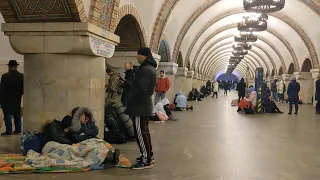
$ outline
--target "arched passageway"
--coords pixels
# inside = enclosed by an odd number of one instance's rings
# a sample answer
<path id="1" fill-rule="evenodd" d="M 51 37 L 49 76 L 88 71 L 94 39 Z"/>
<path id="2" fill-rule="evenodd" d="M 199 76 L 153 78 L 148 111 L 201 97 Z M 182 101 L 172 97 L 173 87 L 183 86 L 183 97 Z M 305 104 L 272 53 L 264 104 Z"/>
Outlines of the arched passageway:
<path id="1" fill-rule="evenodd" d="M 171 62 L 170 48 L 167 41 L 166 40 L 162 40 L 160 43 L 160 45 L 158 53 L 161 57 L 160 63 L 161 62 Z"/>

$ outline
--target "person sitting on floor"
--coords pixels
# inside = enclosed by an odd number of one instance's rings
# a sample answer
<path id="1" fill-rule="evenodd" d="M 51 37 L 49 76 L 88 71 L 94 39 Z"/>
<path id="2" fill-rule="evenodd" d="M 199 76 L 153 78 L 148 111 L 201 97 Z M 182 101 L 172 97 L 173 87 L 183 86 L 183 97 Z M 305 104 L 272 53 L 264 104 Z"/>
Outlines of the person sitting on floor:
<path id="1" fill-rule="evenodd" d="M 209 96 L 209 92 L 207 88 L 204 86 L 202 86 L 200 90 L 200 91 L 203 95 L 205 97 Z"/>
<path id="2" fill-rule="evenodd" d="M 202 101 L 200 97 L 200 94 L 197 89 L 193 88 L 191 92 L 189 92 L 188 99 L 188 101 L 196 101 L 194 100 L 198 101 Z"/>
<path id="3" fill-rule="evenodd" d="M 193 106 L 189 107 L 187 104 L 187 100 L 185 96 L 183 95 L 182 91 L 179 91 L 176 95 L 174 102 L 174 103 L 176 106 L 175 105 L 175 110 L 179 111 L 192 110 L 193 110 Z"/>
<path id="4" fill-rule="evenodd" d="M 272 102 L 272 99 L 271 94 L 267 94 L 262 100 L 263 100 L 263 105 L 265 108 L 265 112 L 268 113 L 283 113 L 277 106 L 273 100 Z"/>
<path id="5" fill-rule="evenodd" d="M 153 115 L 150 119 L 150 120 L 155 121 L 164 121 L 168 120 L 172 121 L 176 121 L 179 120 L 175 118 L 172 113 L 169 107 L 170 103 L 168 99 L 167 98 L 163 98 L 159 103 L 157 103 L 153 109 Z M 164 116 L 165 114 L 166 116 Z M 167 116 L 167 118 L 165 117 Z"/>
<path id="6" fill-rule="evenodd" d="M 44 133 L 44 135 L 47 141 L 53 141 L 57 142 L 61 144 L 67 144 L 72 145 L 73 143 L 68 133 L 72 123 L 72 118 L 69 116 L 65 116 L 63 120 L 62 121 L 54 120 L 45 125 L 43 129 Z"/>
<path id="7" fill-rule="evenodd" d="M 72 110 L 72 121 L 71 132 L 70 130 L 72 140 L 76 143 L 78 143 L 88 139 L 95 138 L 97 137 L 99 130 L 97 126 L 95 124 L 95 120 L 92 112 L 90 109 L 83 107 L 79 107 Z"/>
<path id="8" fill-rule="evenodd" d="M 252 108 L 254 111 L 256 104 L 256 98 L 257 94 L 256 91 L 252 91 L 250 94 L 249 98 L 245 98 L 241 101 L 240 102 L 238 105 L 238 109 L 237 112 L 244 111 L 246 107 L 247 108 Z"/>

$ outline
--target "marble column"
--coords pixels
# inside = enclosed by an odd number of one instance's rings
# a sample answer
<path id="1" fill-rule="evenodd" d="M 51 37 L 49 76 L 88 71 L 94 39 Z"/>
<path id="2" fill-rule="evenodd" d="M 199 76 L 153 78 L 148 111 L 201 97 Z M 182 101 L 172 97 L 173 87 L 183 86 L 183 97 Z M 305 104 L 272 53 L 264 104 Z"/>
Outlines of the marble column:
<path id="1" fill-rule="evenodd" d="M 96 123 L 100 130 L 99 137 L 103 138 L 104 120 L 104 107 L 105 91 L 104 87 L 105 77 L 105 58 L 111 58 L 115 50 L 115 46 L 119 41 L 119 37 L 89 23 L 6 23 L 2 25 L 2 30 L 9 38 L 11 45 L 16 52 L 24 55 L 24 116 L 23 129 L 31 131 L 40 131 L 45 121 L 56 119 L 61 120 L 65 115 L 70 114 L 72 109 L 78 107 L 89 107 L 93 112 L 95 117 Z"/>
<path id="2" fill-rule="evenodd" d="M 313 95 L 314 89 L 314 81 L 312 77 L 312 73 L 310 72 L 296 72 L 295 71 L 294 76 L 296 76 L 297 80 L 300 84 L 300 90 L 299 97 L 301 97 L 303 102 L 306 104 L 311 104 L 312 102 Z"/>
<path id="3" fill-rule="evenodd" d="M 187 77 L 186 82 L 184 86 L 185 86 L 184 88 L 186 92 L 190 92 L 191 91 L 193 87 L 192 85 L 193 83 L 194 71 L 187 71 Z"/>
<path id="4" fill-rule="evenodd" d="M 313 102 L 313 106 L 316 106 L 316 102 L 317 103 L 315 99 L 316 89 L 316 88 L 315 84 L 318 79 L 320 79 L 320 69 L 312 69 L 310 72 L 312 73 L 312 77 L 314 81 L 313 82 L 314 86 L 313 91 L 313 99 L 314 97 Z"/>
<path id="5" fill-rule="evenodd" d="M 271 83 L 273 82 L 274 78 L 275 77 L 268 77 L 267 80 L 267 85 L 271 90 Z"/>
<path id="6" fill-rule="evenodd" d="M 166 96 L 169 100 L 170 102 L 174 100 L 175 94 L 178 92 L 175 92 L 175 76 L 177 72 L 178 64 L 177 64 L 173 62 L 160 62 L 158 68 L 158 73 L 160 70 L 164 70 L 170 82 L 170 88 L 166 94 Z"/>
<path id="7" fill-rule="evenodd" d="M 181 90 L 182 91 L 184 95 L 188 95 L 189 91 L 187 90 L 185 85 L 187 81 L 187 74 L 188 70 L 187 68 L 179 67 L 177 68 L 177 72 L 175 76 L 175 81 L 174 88 L 176 93 Z"/>
<path id="8" fill-rule="evenodd" d="M 293 76 L 293 74 L 283 74 L 282 77 L 282 81 L 283 79 L 285 86 L 286 84 L 286 91 L 288 88 L 288 86 L 291 81 L 291 80 Z M 284 98 L 287 99 L 288 97 L 287 90 L 284 94 Z"/>
<path id="9" fill-rule="evenodd" d="M 198 89 L 199 90 L 198 78 L 198 76 L 199 78 L 198 73 L 194 73 L 192 81 L 192 88 Z"/>

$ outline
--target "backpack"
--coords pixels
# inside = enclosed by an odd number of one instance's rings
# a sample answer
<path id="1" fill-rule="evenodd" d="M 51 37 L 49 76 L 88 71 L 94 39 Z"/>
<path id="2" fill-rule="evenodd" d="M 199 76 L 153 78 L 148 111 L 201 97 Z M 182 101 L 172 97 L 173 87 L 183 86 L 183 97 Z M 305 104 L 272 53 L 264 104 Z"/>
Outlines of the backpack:
<path id="1" fill-rule="evenodd" d="M 114 144 L 123 144 L 127 142 L 127 137 L 122 133 L 121 132 L 116 115 L 111 105 L 109 105 L 105 107 L 105 123 L 104 136 L 104 140 L 109 143 Z"/>
<path id="2" fill-rule="evenodd" d="M 20 149 L 23 155 L 26 155 L 30 149 L 31 150 L 32 150 L 39 153 L 42 153 L 42 149 L 46 143 L 46 141 L 44 135 L 41 133 L 35 132 L 31 133 L 28 131 L 24 131 L 21 136 L 21 144 Z"/>

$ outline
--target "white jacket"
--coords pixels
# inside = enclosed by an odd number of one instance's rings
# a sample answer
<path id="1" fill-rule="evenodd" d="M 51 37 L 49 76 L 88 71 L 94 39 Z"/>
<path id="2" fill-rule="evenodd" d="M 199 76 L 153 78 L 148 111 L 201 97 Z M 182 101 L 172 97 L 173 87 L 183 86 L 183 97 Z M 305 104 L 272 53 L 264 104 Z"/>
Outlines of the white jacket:
<path id="1" fill-rule="evenodd" d="M 217 82 L 213 83 L 213 90 L 214 92 L 218 92 L 219 90 L 219 83 L 216 81 Z"/>
<path id="2" fill-rule="evenodd" d="M 165 114 L 166 114 L 166 112 L 163 107 L 166 105 L 168 105 L 170 103 L 168 99 L 166 98 L 162 99 L 159 103 L 157 103 L 153 109 L 153 113 L 151 114 L 157 114 L 155 113 L 159 111 L 161 112 Z"/>
<path id="3" fill-rule="evenodd" d="M 284 83 L 285 82 L 281 81 L 277 84 L 277 91 L 279 94 L 283 94 L 284 87 Z"/>

